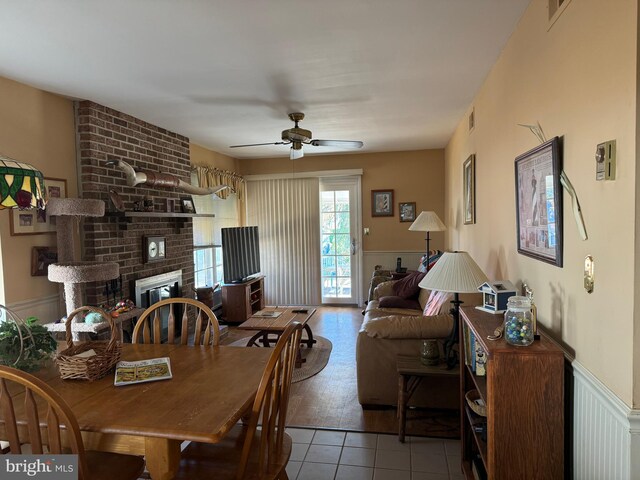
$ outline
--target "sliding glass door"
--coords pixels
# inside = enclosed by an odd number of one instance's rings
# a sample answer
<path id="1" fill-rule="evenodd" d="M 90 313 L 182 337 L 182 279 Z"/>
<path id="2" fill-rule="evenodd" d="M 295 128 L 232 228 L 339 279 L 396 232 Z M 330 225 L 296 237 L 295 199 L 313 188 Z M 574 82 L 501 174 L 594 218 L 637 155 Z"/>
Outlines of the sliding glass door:
<path id="1" fill-rule="evenodd" d="M 321 258 L 321 269 L 322 303 L 334 303 L 359 304 L 360 250 L 359 227 L 359 178 L 331 178 L 321 180 L 320 186 Z"/>

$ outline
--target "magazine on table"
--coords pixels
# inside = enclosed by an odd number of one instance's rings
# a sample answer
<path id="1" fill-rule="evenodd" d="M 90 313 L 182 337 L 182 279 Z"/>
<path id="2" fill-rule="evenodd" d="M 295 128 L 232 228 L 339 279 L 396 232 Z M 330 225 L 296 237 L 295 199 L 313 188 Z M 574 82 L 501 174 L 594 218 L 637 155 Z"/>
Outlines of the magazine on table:
<path id="1" fill-rule="evenodd" d="M 170 359 L 167 357 L 136 361 L 121 361 L 116 364 L 114 385 L 117 386 L 127 385 L 168 379 L 172 378 L 170 363 Z"/>

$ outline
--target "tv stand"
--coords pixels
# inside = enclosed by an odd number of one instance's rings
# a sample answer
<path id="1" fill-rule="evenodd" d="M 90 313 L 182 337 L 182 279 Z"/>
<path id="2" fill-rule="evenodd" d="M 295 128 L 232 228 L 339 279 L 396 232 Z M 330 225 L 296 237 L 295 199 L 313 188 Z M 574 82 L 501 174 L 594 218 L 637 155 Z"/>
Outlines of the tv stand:
<path id="1" fill-rule="evenodd" d="M 244 322 L 256 312 L 260 310 L 264 309 L 264 276 L 259 276 L 242 283 L 223 284 L 222 289 L 222 317 L 228 323 L 240 323 Z"/>

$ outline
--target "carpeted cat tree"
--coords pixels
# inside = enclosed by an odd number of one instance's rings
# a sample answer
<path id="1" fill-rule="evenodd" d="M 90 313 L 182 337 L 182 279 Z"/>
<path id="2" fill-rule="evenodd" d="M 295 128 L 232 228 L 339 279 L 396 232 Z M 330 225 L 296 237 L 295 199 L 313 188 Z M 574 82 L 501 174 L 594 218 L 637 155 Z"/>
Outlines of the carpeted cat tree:
<path id="1" fill-rule="evenodd" d="M 73 236 L 74 227 L 82 217 L 100 217 L 104 215 L 105 205 L 102 200 L 98 200 L 71 198 L 51 198 L 45 207 L 47 215 L 56 217 L 58 263 L 50 265 L 48 269 L 48 279 L 53 282 L 63 283 L 67 315 L 77 308 L 83 305 L 82 298 L 82 283 L 111 280 L 119 277 L 119 264 L 114 262 L 90 262 L 76 261 L 76 254 Z"/>

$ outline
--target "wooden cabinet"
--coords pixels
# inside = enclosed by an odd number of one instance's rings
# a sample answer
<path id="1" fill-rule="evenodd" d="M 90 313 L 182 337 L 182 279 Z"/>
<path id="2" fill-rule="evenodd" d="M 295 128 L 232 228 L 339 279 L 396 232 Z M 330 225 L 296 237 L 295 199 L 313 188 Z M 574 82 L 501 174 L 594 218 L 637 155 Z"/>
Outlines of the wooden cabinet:
<path id="1" fill-rule="evenodd" d="M 222 316 L 225 321 L 229 323 L 241 323 L 245 321 L 254 313 L 264 308 L 264 277 L 260 276 L 252 279 L 246 282 L 237 284 L 224 284 L 222 287 Z"/>
<path id="2" fill-rule="evenodd" d="M 553 342 L 544 336 L 527 347 L 510 346 L 503 338 L 491 342 L 487 338 L 502 322 L 504 317 L 483 312 L 471 307 L 463 307 L 461 311 L 460 325 L 461 421 L 461 441 L 462 469 L 468 479 L 475 478 L 473 470 L 478 471 L 478 477 L 494 480 L 509 479 L 562 479 L 564 470 L 564 409 L 563 405 L 564 363 L 564 352 Z M 486 358 L 486 376 L 478 376 L 474 372 L 468 343 L 474 343 L 484 350 Z M 486 406 L 486 418 L 476 415 L 467 405 L 464 394 L 473 389 L 478 391 Z"/>

